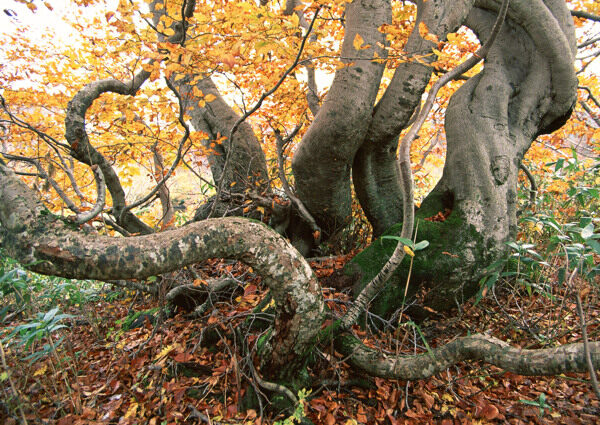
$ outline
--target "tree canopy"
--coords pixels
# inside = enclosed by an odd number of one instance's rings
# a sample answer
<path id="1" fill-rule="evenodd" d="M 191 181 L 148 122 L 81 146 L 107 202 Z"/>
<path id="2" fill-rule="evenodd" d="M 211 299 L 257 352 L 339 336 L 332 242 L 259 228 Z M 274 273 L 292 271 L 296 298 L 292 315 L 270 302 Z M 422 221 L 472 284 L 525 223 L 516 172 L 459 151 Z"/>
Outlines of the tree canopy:
<path id="1" fill-rule="evenodd" d="M 51 34 L 52 25 L 36 33 L 27 22 L 31 13 L 52 16 L 63 2 L 16 0 L 14 7 L 3 10 L 13 29 L 2 36 L 0 188 L 0 233 L 5 251 L 32 270 L 49 275 L 107 281 L 142 280 L 182 269 L 214 257 L 240 260 L 260 275 L 276 306 L 272 329 L 259 345 L 263 377 L 297 390 L 306 384 L 305 370 L 316 347 L 330 339 L 353 366 L 374 376 L 397 379 L 423 379 L 464 360 L 479 360 L 526 375 L 592 371 L 600 365 L 600 342 L 589 342 L 522 352 L 489 335 L 464 336 L 415 358 L 386 354 L 365 345 L 349 332 L 368 308 L 384 320 L 406 311 L 418 320 L 454 308 L 493 285 L 488 278 L 509 250 L 519 231 L 518 217 L 527 202 L 519 200 L 519 183 L 528 180 L 536 192 L 534 171 L 544 163 L 565 161 L 560 150 L 567 148 L 591 157 L 597 154 L 600 127 L 597 74 L 599 4 L 593 1 L 517 0 L 405 1 L 369 0 L 309 2 L 166 0 L 74 0 L 63 11 L 62 33 Z M 351 252 L 356 255 L 337 276 L 353 288 L 354 299 L 330 321 L 320 285 L 305 258 Z M 593 254 L 598 255 L 593 212 L 582 222 L 580 235 Z M 145 289 L 158 294 L 155 284 Z M 559 180 L 553 192 L 562 193 Z"/>

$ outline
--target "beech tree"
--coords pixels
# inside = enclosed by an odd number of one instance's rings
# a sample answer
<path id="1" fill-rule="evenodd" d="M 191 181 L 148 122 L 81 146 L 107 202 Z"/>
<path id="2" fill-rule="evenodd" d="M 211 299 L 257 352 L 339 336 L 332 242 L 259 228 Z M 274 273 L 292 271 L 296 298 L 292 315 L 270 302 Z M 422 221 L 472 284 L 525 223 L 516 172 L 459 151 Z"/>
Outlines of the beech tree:
<path id="1" fill-rule="evenodd" d="M 577 100 L 578 80 L 573 65 L 577 48 L 572 14 L 564 0 L 425 0 L 412 3 L 368 0 L 303 3 L 299 1 L 250 3 L 153 0 L 149 5 L 120 1 L 117 12 L 106 11 L 105 18 L 117 40 L 106 58 L 96 50 L 98 34 L 87 37 L 88 63 L 81 64 L 87 83 L 63 79 L 64 92 L 43 98 L 49 111 L 64 108 L 64 127 L 48 125 L 48 115 L 32 122 L 31 106 L 19 99 L 28 92 L 4 81 L 2 124 L 7 130 L 0 162 L 0 218 L 3 246 L 9 254 L 36 272 L 72 278 L 105 280 L 146 279 L 214 257 L 242 260 L 261 275 L 275 302 L 276 316 L 270 336 L 261 343 L 264 377 L 298 388 L 312 350 L 330 337 L 352 365 L 373 375 L 387 378 L 422 379 L 463 360 L 481 360 L 521 374 L 555 374 L 600 366 L 600 342 L 592 342 L 587 360 L 581 343 L 543 350 L 519 350 L 485 334 L 462 337 L 423 356 L 407 357 L 385 354 L 366 347 L 348 331 L 370 302 L 383 314 L 390 314 L 419 289 L 426 289 L 425 306 L 439 311 L 456 306 L 474 294 L 487 266 L 500 258 L 517 230 L 517 178 L 523 157 L 536 137 L 558 130 L 570 116 Z M 378 238 L 352 261 L 346 271 L 356 286 L 356 302 L 330 326 L 324 327 L 326 309 L 318 283 L 304 256 L 351 224 L 352 188 L 373 230 L 374 239 L 382 235 L 403 237 L 400 243 Z M 419 134 L 440 88 L 456 79 L 464 82 L 450 97 L 445 116 L 447 152 L 441 179 L 415 212 L 410 147 Z M 197 157 L 207 158 L 215 194 L 196 210 L 193 223 L 175 227 L 167 181 L 178 167 L 185 166 L 200 174 Z M 440 68 L 442 49 L 456 39 L 460 27 L 469 28 L 482 46 L 456 68 Z M 133 163 L 144 164 L 157 183 L 147 195 L 128 205 L 123 179 Z M 156 198 L 161 199 L 163 226 L 147 223 L 132 211 Z M 44 181 L 61 198 L 45 205 L 17 174 Z M 411 251 L 402 241 L 413 238 L 418 220 L 417 240 L 427 240 L 430 246 L 413 257 L 408 295 L 405 286 Z M 126 237 L 100 235 L 86 223 L 101 221 Z M 287 180 L 285 147 L 294 143 L 291 186 Z M 317 73 L 327 73 L 334 78 L 326 93 L 319 92 Z M 57 214 L 60 201 L 76 215 L 65 218 Z M 260 218 L 267 214 L 277 231 L 248 218 Z M 230 80 L 234 95 L 223 95 L 223 75 Z M 100 134 L 114 140 L 99 148 Z M 94 200 L 89 195 L 92 180 L 97 188 Z M 171 116 L 157 105 L 171 104 Z M 246 100 L 243 86 L 254 88 Z"/>

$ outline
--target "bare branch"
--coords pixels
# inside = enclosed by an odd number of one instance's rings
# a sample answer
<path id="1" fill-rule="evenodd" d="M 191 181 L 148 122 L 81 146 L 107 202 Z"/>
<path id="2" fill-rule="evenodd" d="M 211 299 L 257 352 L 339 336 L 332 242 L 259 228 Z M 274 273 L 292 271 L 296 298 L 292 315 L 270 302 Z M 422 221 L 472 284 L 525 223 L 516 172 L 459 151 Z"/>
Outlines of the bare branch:
<path id="1" fill-rule="evenodd" d="M 259 99 L 253 107 L 237 120 L 229 132 L 227 143 L 228 143 L 229 147 L 227 151 L 222 176 L 217 187 L 216 199 L 219 199 L 220 194 L 222 193 L 225 181 L 225 171 L 229 164 L 231 156 L 231 148 L 233 136 L 241 124 L 261 107 L 265 99 L 274 93 L 278 89 L 288 76 L 297 66 L 307 41 L 312 31 L 315 22 L 316 22 L 320 9 L 319 7 L 315 12 L 314 16 L 306 33 L 303 38 L 294 61 L 283 74 L 275 85 L 269 90 L 261 95 Z M 209 213 L 209 218 L 213 215 L 218 202 L 214 202 Z"/>
<path id="2" fill-rule="evenodd" d="M 301 128 L 302 124 L 299 124 L 285 140 L 281 137 L 281 132 L 277 129 L 273 129 L 275 135 L 277 140 L 277 153 L 279 176 L 284 190 L 286 194 L 295 205 L 303 219 L 308 223 L 312 230 L 314 240 L 317 245 L 320 243 L 321 235 L 321 230 L 314 218 L 306 208 L 302 201 L 293 194 L 285 175 L 283 151 L 285 145 L 292 140 Z"/>
<path id="3" fill-rule="evenodd" d="M 570 12 L 572 16 L 580 18 L 592 20 L 598 22 L 600 22 L 600 16 L 584 11 L 575 10 L 571 10 Z"/>

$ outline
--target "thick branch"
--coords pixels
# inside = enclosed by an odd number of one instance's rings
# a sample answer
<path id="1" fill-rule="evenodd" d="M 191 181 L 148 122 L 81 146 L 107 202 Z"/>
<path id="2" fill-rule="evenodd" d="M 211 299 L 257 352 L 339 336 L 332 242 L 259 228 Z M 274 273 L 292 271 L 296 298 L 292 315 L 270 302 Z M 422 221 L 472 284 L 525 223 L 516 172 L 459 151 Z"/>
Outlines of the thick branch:
<path id="1" fill-rule="evenodd" d="M 150 73 L 146 71 L 140 71 L 131 81 L 123 82 L 113 79 L 103 80 L 88 84 L 73 97 L 67 107 L 65 122 L 66 129 L 65 136 L 71 148 L 71 155 L 78 160 L 90 166 L 98 165 L 103 174 L 106 185 L 111 195 L 113 203 L 113 211 L 119 225 L 125 228 L 132 233 L 151 233 L 152 229 L 141 221 L 135 215 L 128 211 L 121 216 L 121 213 L 126 206 L 125 194 L 118 176 L 107 159 L 91 145 L 85 127 L 85 114 L 94 101 L 103 93 L 110 92 L 126 95 L 135 95 L 141 86 L 149 78 Z"/>
<path id="2" fill-rule="evenodd" d="M 122 238 L 99 236 L 90 237 L 73 230 L 60 219 L 50 214 L 35 194 L 6 166 L 0 164 L 0 229 L 8 254 L 38 273 L 81 279 L 113 280 L 134 278 L 139 279 L 180 269 L 185 266 L 214 257 L 237 259 L 250 266 L 263 277 L 263 283 L 269 287 L 277 307 L 275 330 L 271 342 L 270 367 L 280 376 L 296 373 L 312 347 L 313 340 L 324 318 L 324 305 L 319 285 L 311 268 L 303 258 L 286 240 L 262 223 L 239 218 L 208 219 L 177 229 L 154 234 Z"/>
<path id="3" fill-rule="evenodd" d="M 425 104 L 407 135 L 402 139 L 398 161 L 401 179 L 403 203 L 403 217 L 402 228 L 400 237 L 411 240 L 414 224 L 414 197 L 413 180 L 410 159 L 410 148 L 431 108 L 438 91 L 441 87 L 470 69 L 486 56 L 502 26 L 508 9 L 509 0 L 504 0 L 500 11 L 489 38 L 475 54 L 439 79 L 428 94 Z M 352 306 L 348 310 L 346 314 L 342 319 L 342 328 L 347 329 L 357 320 L 359 315 L 365 310 L 368 304 L 385 286 L 391 276 L 401 263 L 405 255 L 404 244 L 399 242 L 389 260 L 379 272 L 363 289 Z"/>
<path id="4" fill-rule="evenodd" d="M 588 368 L 582 343 L 564 345 L 554 348 L 527 350 L 511 347 L 506 343 L 493 337 L 481 334 L 464 337 L 460 337 L 445 345 L 416 356 L 408 356 L 388 354 L 366 347 L 355 337 L 347 335 L 339 337 L 336 341 L 336 349 L 342 354 L 348 356 L 348 361 L 354 366 L 373 376 L 391 379 L 415 380 L 428 378 L 445 370 L 449 367 L 463 361 L 482 361 L 508 371 L 522 375 L 556 375 L 568 372 L 586 372 Z M 600 368 L 600 342 L 589 342 L 591 360 L 596 369 Z"/>

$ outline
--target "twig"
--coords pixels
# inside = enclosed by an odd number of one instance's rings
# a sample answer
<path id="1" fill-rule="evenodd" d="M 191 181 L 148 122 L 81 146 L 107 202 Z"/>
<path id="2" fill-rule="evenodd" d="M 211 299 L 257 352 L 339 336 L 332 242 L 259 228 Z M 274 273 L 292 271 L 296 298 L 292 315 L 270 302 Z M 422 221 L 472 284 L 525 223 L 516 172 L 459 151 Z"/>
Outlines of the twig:
<path id="1" fill-rule="evenodd" d="M 298 64 L 307 41 L 312 31 L 313 26 L 317 19 L 320 10 L 320 6 L 315 12 L 314 16 L 300 45 L 298 52 L 294 61 L 284 73 L 276 84 L 268 91 L 263 93 L 255 105 L 235 122 L 229 133 L 227 143 L 228 143 L 228 147 L 223 168 L 222 175 L 217 188 L 215 201 L 212 206 L 208 218 L 212 217 L 216 209 L 217 202 L 223 189 L 226 178 L 224 177 L 231 158 L 232 140 L 235 133 L 241 124 L 261 107 L 264 100 L 276 91 Z"/>
<path id="2" fill-rule="evenodd" d="M 583 311 L 581 298 L 578 291 L 575 293 L 576 297 L 576 301 L 577 309 L 580 320 L 580 325 L 582 333 L 582 338 L 584 346 L 584 353 L 589 371 L 591 384 L 597 398 L 600 400 L 600 388 L 594 367 L 591 357 L 589 343 L 587 335 L 587 329 L 584 312 Z M 572 275 L 572 276 L 576 273 L 576 269 Z"/>
<path id="3" fill-rule="evenodd" d="M 2 341 L 0 339 L 0 350 L 2 365 L 6 373 L 13 393 L 16 398 L 18 393 L 12 379 L 11 374 L 6 362 Z M 22 418 L 24 425 L 27 425 L 28 423 L 21 405 L 19 402 L 18 408 Z"/>
<path id="4" fill-rule="evenodd" d="M 273 128 L 273 130 L 277 140 L 277 155 L 279 176 L 284 190 L 286 194 L 294 203 L 303 219 L 308 223 L 311 228 L 314 240 L 317 245 L 320 243 L 321 235 L 321 230 L 313 217 L 299 198 L 295 196 L 290 187 L 285 174 L 283 152 L 284 146 L 297 134 L 301 127 L 300 123 L 284 141 L 279 130 Z"/>

